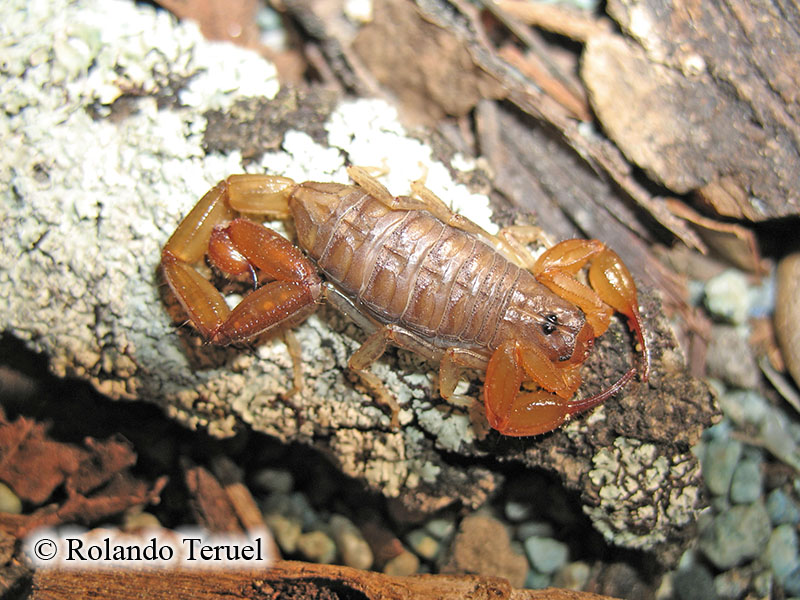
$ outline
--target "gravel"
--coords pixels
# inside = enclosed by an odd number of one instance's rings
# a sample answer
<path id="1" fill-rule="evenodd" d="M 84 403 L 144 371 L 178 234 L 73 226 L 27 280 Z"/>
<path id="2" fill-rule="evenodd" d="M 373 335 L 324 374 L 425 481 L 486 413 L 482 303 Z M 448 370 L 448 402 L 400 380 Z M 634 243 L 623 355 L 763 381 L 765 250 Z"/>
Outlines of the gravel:
<path id="1" fill-rule="evenodd" d="M 525 550 L 532 567 L 540 573 L 551 574 L 566 565 L 569 555 L 569 549 L 567 545 L 557 540 L 550 538 L 531 536 L 524 541 Z"/>
<path id="2" fill-rule="evenodd" d="M 791 525 L 785 524 L 777 527 L 773 530 L 769 538 L 764 556 L 766 561 L 779 583 L 783 585 L 788 577 L 794 570 L 800 566 L 798 559 L 798 539 L 795 527 Z"/>
<path id="3" fill-rule="evenodd" d="M 736 466 L 742 452 L 742 444 L 736 440 L 720 439 L 711 441 L 704 449 L 702 463 L 706 486 L 711 493 L 718 496 L 727 496 Z"/>
<path id="4" fill-rule="evenodd" d="M 730 501 L 737 504 L 745 504 L 752 503 L 758 500 L 762 493 L 763 481 L 761 469 L 761 461 L 755 458 L 749 458 L 741 461 L 737 464 L 732 476 L 730 492 Z"/>
<path id="5" fill-rule="evenodd" d="M 777 487 L 768 494 L 766 504 L 766 508 L 772 522 L 776 526 L 784 524 L 796 525 L 800 520 L 800 510 L 797 505 L 786 492 Z"/>
<path id="6" fill-rule="evenodd" d="M 0 513 L 20 514 L 22 511 L 22 503 L 18 496 L 6 485 L 0 482 Z"/>

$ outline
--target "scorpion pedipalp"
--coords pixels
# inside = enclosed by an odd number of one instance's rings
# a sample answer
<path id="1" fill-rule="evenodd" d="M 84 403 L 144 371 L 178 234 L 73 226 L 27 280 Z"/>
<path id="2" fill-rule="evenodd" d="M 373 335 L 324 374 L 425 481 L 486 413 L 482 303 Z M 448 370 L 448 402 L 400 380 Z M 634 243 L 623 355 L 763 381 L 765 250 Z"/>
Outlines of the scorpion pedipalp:
<path id="1" fill-rule="evenodd" d="M 537 279 L 560 296 L 574 303 L 584 311 L 586 323 L 577 337 L 572 356 L 563 358 L 558 362 L 549 361 L 537 346 L 511 338 L 496 349 L 488 363 L 484 395 L 488 419 L 492 427 L 509 436 L 533 435 L 553 430 L 573 416 L 597 406 L 616 393 L 637 373 L 636 368 L 631 368 L 612 385 L 596 394 L 581 400 L 570 399 L 582 382 L 577 368 L 586 358 L 595 337 L 607 330 L 614 309 L 625 315 L 640 344 L 643 357 L 642 380 L 646 382 L 649 371 L 649 353 L 642 331 L 636 289 L 631 275 L 616 253 L 599 241 L 574 239 L 557 244 L 542 254 L 533 267 Z M 590 288 L 573 278 L 588 263 Z M 520 390 L 520 385 L 527 379 L 542 388 L 532 392 Z M 551 332 L 556 329 L 553 321 Z"/>

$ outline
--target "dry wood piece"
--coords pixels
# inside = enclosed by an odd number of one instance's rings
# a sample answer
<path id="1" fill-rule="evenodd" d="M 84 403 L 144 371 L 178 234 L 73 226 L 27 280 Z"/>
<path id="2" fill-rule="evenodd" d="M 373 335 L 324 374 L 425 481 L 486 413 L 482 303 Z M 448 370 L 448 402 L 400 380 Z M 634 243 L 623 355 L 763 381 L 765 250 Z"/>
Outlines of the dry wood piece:
<path id="1" fill-rule="evenodd" d="M 736 223 L 729 223 L 716 220 L 705 217 L 678 199 L 673 198 L 667 200 L 667 206 L 675 214 L 693 224 L 706 243 L 720 255 L 742 269 L 762 274 L 767 271 L 762 263 L 756 237 L 753 231 Z"/>
<path id="2" fill-rule="evenodd" d="M 245 348 L 210 349 L 165 311 L 156 274 L 161 248 L 178 221 L 212 183 L 244 167 L 321 180 L 344 179 L 344 163 L 388 164 L 388 188 L 404 194 L 391 179 L 399 175 L 405 185 L 429 169 L 428 186 L 491 226 L 488 200 L 455 181 L 485 180 L 479 169 L 449 170 L 449 165 L 468 164 L 438 137 L 406 134 L 393 107 L 371 99 L 328 104 L 309 93 L 254 100 L 227 81 L 221 73 L 235 74 L 253 55 L 236 50 L 223 64 L 201 65 L 215 56 L 192 28 L 174 28 L 182 44 L 166 43 L 131 62 L 121 60 L 143 44 L 118 35 L 102 45 L 87 44 L 87 66 L 63 83 L 85 91 L 65 99 L 62 86 L 41 85 L 42 70 L 24 68 L 29 55 L 48 45 L 75 6 L 65 2 L 54 21 L 26 22 L 27 31 L 46 31 L 44 36 L 17 36 L 22 80 L 30 94 L 13 96 L 13 131 L 2 159 L 7 180 L 3 205 L 12 231 L 1 239 L 4 253 L 17 258 L 0 265 L 1 327 L 50 359 L 53 372 L 90 381 L 107 396 L 157 402 L 177 421 L 224 438 L 246 426 L 277 438 L 318 447 L 334 459 L 343 471 L 412 511 L 432 511 L 457 502 L 472 509 L 487 501 L 502 477 L 486 465 L 511 461 L 555 472 L 586 501 L 585 509 L 612 542 L 631 548 L 677 547 L 686 539 L 695 510 L 702 505 L 698 466 L 689 449 L 715 415 L 708 390 L 689 377 L 659 303 L 646 289 L 639 298 L 654 364 L 649 383 L 633 383 L 601 409 L 543 437 L 512 441 L 487 430 L 479 400 L 469 412 L 440 402 L 434 367 L 405 352 L 390 352 L 372 369 L 399 399 L 402 429 L 391 429 L 388 417 L 347 374 L 347 359 L 364 340 L 364 333 L 332 311 L 321 310 L 294 330 L 302 346 L 304 390 L 292 396 L 292 362 L 281 339 Z M 634 217 L 640 207 L 580 205 L 590 195 L 611 199 L 615 190 L 594 169 L 609 171 L 649 211 L 664 206 L 645 191 L 614 146 L 587 135 L 565 111 L 497 57 L 471 4 L 454 3 L 456 10 L 436 10 L 428 2 L 422 17 L 464 44 L 476 66 L 513 90 L 513 105 L 500 105 L 497 164 L 502 165 L 504 151 L 519 160 L 528 178 L 506 187 L 533 218 L 561 214 L 560 222 L 632 252 L 623 258 L 639 281 L 653 270 L 639 245 L 614 234 L 621 229 L 634 238 L 647 234 Z M 599 341 L 582 374 L 588 394 L 607 386 L 630 368 L 635 355 L 625 324 L 618 321 Z M 154 97 L 138 97 L 136 111 L 117 111 L 117 82 L 136 82 L 139 90 L 158 90 L 160 80 L 188 80 L 203 87 L 182 90 L 179 97 L 194 104 L 159 103 Z M 638 474 L 648 471 L 656 454 L 661 484 L 652 495 L 619 497 L 626 485 L 642 485 Z M 549 160 L 541 173 L 534 168 L 540 156 L 570 147 L 578 165 Z M 253 134 L 277 122 L 286 127 L 266 147 L 253 144 Z M 525 206 L 528 180 L 537 183 L 550 205 Z M 208 108 L 220 110 L 217 129 L 234 134 L 215 147 Z M 127 19 L 143 19 L 152 8 L 126 3 Z M 494 214 L 503 226 L 515 217 L 506 201 Z M 537 132 L 515 147 L 507 136 L 527 129 Z M 325 26 L 327 15 L 318 2 L 315 26 Z M 572 194 L 576 199 L 565 216 L 559 205 Z M 467 393 L 478 398 L 480 383 L 476 377 Z M 237 144 L 236 133 L 249 130 L 251 137 Z M 292 14 L 310 21 L 311 10 Z M 149 16 L 141 31 L 152 31 Z M 336 44 L 326 37 L 325 50 Z"/>
<path id="3" fill-rule="evenodd" d="M 224 40 L 251 47 L 259 45 L 259 31 L 255 19 L 259 4 L 257 0 L 159 0 L 158 3 L 178 17 L 191 19 L 197 22 L 205 37 L 211 40 Z"/>
<path id="4" fill-rule="evenodd" d="M 589 12 L 564 4 L 553 4 L 541 2 L 532 2 L 525 0 L 500 0 L 496 3 L 498 8 L 517 18 L 521 21 L 530 25 L 568 37 L 573 40 L 585 42 L 588 38 L 599 33 L 609 31 L 613 26 L 607 18 L 599 19 Z"/>
<path id="5" fill-rule="evenodd" d="M 542 590 L 513 590 L 507 580 L 501 578 L 447 575 L 391 576 L 344 567 L 328 565 L 318 565 L 280 560 L 270 569 L 258 572 L 246 571 L 135 571 L 127 569 L 117 571 L 39 570 L 34 577 L 32 600 L 57 600 L 84 597 L 114 598 L 121 600 L 140 598 L 143 590 L 152 599 L 193 598 L 197 600 L 228 600 L 232 597 L 252 599 L 291 598 L 295 600 L 330 600 L 359 597 L 369 600 L 461 600 L 467 598 L 475 600 L 612 600 L 607 596 L 550 588 Z"/>
<path id="6" fill-rule="evenodd" d="M 21 417 L 12 422 L 7 421 L 4 413 L 0 409 L 0 480 L 10 486 L 20 498 L 37 506 L 46 503 L 56 490 L 63 489 L 67 500 L 42 506 L 29 514 L 17 515 L 0 513 L 0 529 L 19 537 L 39 527 L 78 522 L 87 524 L 122 512 L 131 507 L 158 503 L 160 490 L 166 485 L 167 477 L 159 478 L 152 486 L 133 477 L 127 470 L 137 461 L 129 442 L 118 436 L 101 442 L 87 437 L 84 448 L 50 439 L 47 434 L 47 427 L 35 421 Z"/>
<path id="7" fill-rule="evenodd" d="M 184 468 L 184 475 L 187 488 L 191 496 L 190 504 L 195 522 L 208 531 L 215 533 L 229 533 L 233 534 L 245 532 L 266 531 L 267 527 L 262 514 L 249 490 L 241 481 L 238 470 L 228 458 L 220 457 L 215 461 L 214 468 L 216 476 L 202 466 L 188 466 Z M 278 557 L 281 553 L 271 536 L 265 534 L 263 538 L 267 546 L 266 551 L 268 556 Z"/>
<path id="8" fill-rule="evenodd" d="M 800 252 L 796 252 L 787 256 L 780 261 L 777 274 L 777 295 L 775 318 L 775 329 L 787 369 L 794 379 L 797 385 L 800 386 Z"/>
<path id="9" fill-rule="evenodd" d="M 353 42 L 353 48 L 374 77 L 397 97 L 401 104 L 418 121 L 431 125 L 446 114 L 460 116 L 467 114 L 480 99 L 503 97 L 506 91 L 497 81 L 475 65 L 463 43 L 451 32 L 423 20 L 413 4 L 402 0 L 376 3 L 373 21 L 361 28 Z M 401 44 L 387 44 L 386 40 L 402 40 Z"/>
<path id="10" fill-rule="evenodd" d="M 800 77 L 800 37 L 794 25 L 800 17 L 797 6 L 762 0 L 754 2 L 735 0 L 729 4 L 703 3 L 690 7 L 684 3 L 667 3 L 656 0 L 634 3 L 612 0 L 607 10 L 641 46 L 635 46 L 618 38 L 599 37 L 588 44 L 584 64 L 601 66 L 583 69 L 600 120 L 625 153 L 657 179 L 678 193 L 698 190 L 702 198 L 721 215 L 758 220 L 799 214 L 800 208 L 800 111 L 796 94 Z M 620 118 L 633 126 L 625 128 Z"/>
<path id="11" fill-rule="evenodd" d="M 185 475 L 186 485 L 192 497 L 191 507 L 196 521 L 211 532 L 239 532 L 243 530 L 234 508 L 229 497 L 222 486 L 208 470 L 201 466 L 195 466 L 187 469 Z"/>

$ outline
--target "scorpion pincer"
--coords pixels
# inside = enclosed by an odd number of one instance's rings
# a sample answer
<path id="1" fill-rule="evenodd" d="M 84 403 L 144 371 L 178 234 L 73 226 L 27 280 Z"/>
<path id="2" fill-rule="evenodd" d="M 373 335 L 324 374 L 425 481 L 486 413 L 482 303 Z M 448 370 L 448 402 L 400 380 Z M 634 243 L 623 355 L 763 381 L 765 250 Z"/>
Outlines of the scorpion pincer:
<path id="1" fill-rule="evenodd" d="M 649 356 L 641 326 L 636 289 L 631 275 L 616 253 L 597 240 L 572 239 L 559 243 L 535 259 L 509 234 L 492 235 L 453 211 L 419 183 L 412 196 L 395 197 L 363 169 L 352 166 L 348 171 L 355 185 L 303 182 L 272 175 L 232 175 L 212 188 L 183 220 L 162 251 L 163 275 L 190 319 L 205 339 L 216 344 L 234 344 L 271 330 L 292 327 L 310 315 L 321 301 L 328 300 L 371 333 L 347 363 L 378 398 L 392 405 L 395 425 L 397 407 L 369 366 L 383 354 L 388 344 L 408 349 L 440 363 L 439 389 L 443 398 L 457 403 L 471 400 L 454 393 L 464 368 L 485 370 L 484 398 L 488 423 L 505 436 L 528 436 L 550 431 L 577 414 L 596 406 L 627 385 L 638 369 L 632 367 L 606 390 L 579 400 L 572 399 L 582 382 L 579 370 L 592 348 L 594 339 L 606 331 L 615 310 L 626 317 L 643 354 L 642 381 L 648 380 Z M 251 277 L 257 284 L 231 311 L 220 292 L 195 267 L 205 259 L 225 275 Z M 293 219 L 298 246 L 250 218 Z M 574 277 L 587 265 L 589 286 Z"/>

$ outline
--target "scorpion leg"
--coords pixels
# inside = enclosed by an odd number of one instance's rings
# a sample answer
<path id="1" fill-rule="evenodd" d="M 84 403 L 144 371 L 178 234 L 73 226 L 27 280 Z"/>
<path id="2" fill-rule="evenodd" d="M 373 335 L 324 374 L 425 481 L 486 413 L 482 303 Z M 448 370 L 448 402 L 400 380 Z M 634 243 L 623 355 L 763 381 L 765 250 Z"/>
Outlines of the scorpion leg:
<path id="1" fill-rule="evenodd" d="M 649 351 L 642 330 L 635 284 L 629 271 L 616 253 L 598 240 L 573 239 L 562 242 L 551 248 L 539 257 L 532 271 L 538 280 L 562 297 L 574 303 L 583 310 L 597 337 L 607 330 L 614 309 L 626 316 L 630 328 L 636 336 L 643 356 L 642 379 L 647 382 L 650 363 Z M 577 281 L 574 277 L 586 264 L 590 264 L 589 275 L 590 288 Z"/>
<path id="2" fill-rule="evenodd" d="M 251 214 L 278 219 L 284 219 L 289 218 L 288 199 L 296 185 L 292 179 L 280 176 L 252 174 L 238 174 L 229 176 L 226 181 L 228 185 L 228 201 L 231 208 L 243 214 Z"/>
<path id="3" fill-rule="evenodd" d="M 363 167 L 350 166 L 347 171 L 351 179 L 365 191 L 380 201 L 389 208 L 395 210 L 424 210 L 429 212 L 446 224 L 476 236 L 489 245 L 499 250 L 508 258 L 518 264 L 524 265 L 528 262 L 515 245 L 509 243 L 504 239 L 489 233 L 478 225 L 452 210 L 433 192 L 424 186 L 425 175 L 418 180 L 412 183 L 412 196 L 405 196 L 395 197 L 376 179 Z"/>
<path id="4" fill-rule="evenodd" d="M 399 340 L 400 336 L 405 333 L 394 325 L 385 325 L 370 335 L 348 360 L 348 366 L 361 380 L 378 403 L 390 409 L 391 413 L 391 428 L 398 428 L 400 424 L 398 416 L 400 408 L 395 398 L 386 388 L 379 378 L 369 370 L 369 366 L 383 355 L 389 343 L 402 346 Z"/>
<path id="5" fill-rule="evenodd" d="M 471 350 L 454 347 L 450 347 L 445 351 L 440 363 L 439 378 L 439 387 L 440 395 L 449 403 L 462 407 L 470 407 L 475 403 L 472 397 L 454 393 L 460 380 L 464 368 L 470 368 L 480 370 L 486 370 L 486 357 Z"/>
<path id="6" fill-rule="evenodd" d="M 212 338 L 213 333 L 228 316 L 230 311 L 221 294 L 203 277 L 191 265 L 200 261 L 206 252 L 214 227 L 219 223 L 232 218 L 235 214 L 224 200 L 227 189 L 227 182 L 221 182 L 205 194 L 180 224 L 163 249 L 161 262 L 165 278 L 192 322 L 206 339 Z"/>
<path id="7" fill-rule="evenodd" d="M 381 380 L 369 370 L 369 366 L 382 356 L 392 338 L 392 333 L 389 326 L 378 327 L 375 323 L 358 310 L 351 300 L 330 283 L 325 283 L 323 289 L 324 297 L 326 301 L 353 321 L 363 330 L 371 334 L 348 360 L 348 367 L 361 381 L 378 404 L 387 408 L 391 413 L 391 428 L 399 428 L 399 406 L 393 394 L 388 391 Z"/>

